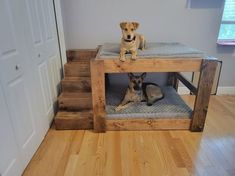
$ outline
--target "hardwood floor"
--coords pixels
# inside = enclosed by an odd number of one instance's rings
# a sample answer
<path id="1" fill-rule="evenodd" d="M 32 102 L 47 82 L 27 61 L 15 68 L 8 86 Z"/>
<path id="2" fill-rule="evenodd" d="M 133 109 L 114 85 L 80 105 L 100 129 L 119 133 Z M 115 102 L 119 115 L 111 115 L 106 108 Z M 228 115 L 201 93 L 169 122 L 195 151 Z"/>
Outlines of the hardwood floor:
<path id="1" fill-rule="evenodd" d="M 193 133 L 186 130 L 178 131 L 123 131 L 117 132 L 95 133 L 91 131 L 57 131 L 53 128 L 49 130 L 48 134 L 35 155 L 24 172 L 24 176 L 58 176 L 62 175 L 91 176 L 97 175 L 104 176 L 163 176 L 167 175 L 182 176 L 186 175 L 209 176 L 235 176 L 235 96 L 212 96 L 211 99 L 205 128 L 203 133 Z M 193 96 L 183 96 L 184 100 L 192 105 L 193 103 Z"/>

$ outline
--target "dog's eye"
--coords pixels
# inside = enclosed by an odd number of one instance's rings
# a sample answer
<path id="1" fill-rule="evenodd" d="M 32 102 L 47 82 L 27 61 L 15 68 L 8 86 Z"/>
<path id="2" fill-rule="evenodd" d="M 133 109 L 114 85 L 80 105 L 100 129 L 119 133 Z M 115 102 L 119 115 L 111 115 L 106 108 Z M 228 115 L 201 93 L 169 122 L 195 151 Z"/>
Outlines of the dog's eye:
<path id="1" fill-rule="evenodd" d="M 128 31 L 128 29 L 126 28 L 123 30 Z"/>
<path id="2" fill-rule="evenodd" d="M 133 27 L 132 29 L 131 27 L 131 31 L 134 31 Z"/>

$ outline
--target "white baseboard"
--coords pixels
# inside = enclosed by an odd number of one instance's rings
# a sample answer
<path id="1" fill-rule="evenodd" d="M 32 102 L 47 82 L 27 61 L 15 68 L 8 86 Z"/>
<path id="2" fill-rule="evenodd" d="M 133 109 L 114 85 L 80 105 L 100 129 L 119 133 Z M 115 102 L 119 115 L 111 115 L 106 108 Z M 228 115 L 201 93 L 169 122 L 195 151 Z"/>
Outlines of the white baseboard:
<path id="1" fill-rule="evenodd" d="M 217 95 L 230 94 L 235 94 L 235 87 L 221 87 L 223 86 L 219 87 L 218 86 Z M 182 95 L 187 94 L 191 93 L 190 92 L 186 87 L 178 87 L 178 93 Z"/>
<path id="2" fill-rule="evenodd" d="M 217 94 L 217 95 L 226 94 L 235 94 L 235 87 L 218 87 Z"/>

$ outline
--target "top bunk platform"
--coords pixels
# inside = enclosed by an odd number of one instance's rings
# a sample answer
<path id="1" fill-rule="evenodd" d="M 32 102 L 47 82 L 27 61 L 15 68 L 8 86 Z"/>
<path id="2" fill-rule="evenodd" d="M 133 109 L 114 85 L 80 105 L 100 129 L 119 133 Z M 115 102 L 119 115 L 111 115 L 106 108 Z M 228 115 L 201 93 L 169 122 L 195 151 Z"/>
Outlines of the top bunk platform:
<path id="1" fill-rule="evenodd" d="M 144 59 L 165 58 L 169 58 L 174 59 L 181 58 L 208 59 L 215 59 L 215 58 L 207 56 L 206 54 L 201 51 L 176 42 L 172 43 L 161 42 L 159 43 L 146 43 L 146 49 L 142 51 L 143 50 L 138 50 L 138 59 Z M 119 58 L 120 48 L 120 44 L 116 43 L 105 43 L 105 44 L 101 46 L 97 56 L 96 59 L 101 60 L 111 59 L 115 59 Z M 131 54 L 126 54 L 126 57 L 129 58 Z"/>

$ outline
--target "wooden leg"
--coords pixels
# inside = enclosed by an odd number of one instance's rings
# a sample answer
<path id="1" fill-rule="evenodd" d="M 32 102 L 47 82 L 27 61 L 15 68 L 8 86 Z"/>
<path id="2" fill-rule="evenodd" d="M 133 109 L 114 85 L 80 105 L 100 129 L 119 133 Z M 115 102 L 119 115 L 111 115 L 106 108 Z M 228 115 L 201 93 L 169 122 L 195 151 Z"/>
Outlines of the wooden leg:
<path id="1" fill-rule="evenodd" d="M 192 120 L 190 128 L 191 131 L 198 132 L 203 131 L 207 113 L 210 96 L 214 78 L 217 64 L 217 62 L 212 60 L 203 60 L 202 62 L 199 80 L 197 93 L 194 105 L 194 109 L 193 113 Z"/>
<path id="2" fill-rule="evenodd" d="M 104 64 L 102 60 L 91 60 L 90 67 L 91 65 L 91 76 L 92 94 L 93 114 L 94 131 L 97 132 L 105 132 L 106 130 L 105 108 L 105 83 Z"/>
<path id="3" fill-rule="evenodd" d="M 171 72 L 169 73 L 168 74 L 168 78 L 167 83 L 169 86 L 173 86 L 176 91 L 178 90 L 178 85 L 179 81 L 176 76 L 176 73 L 175 72 Z"/>

